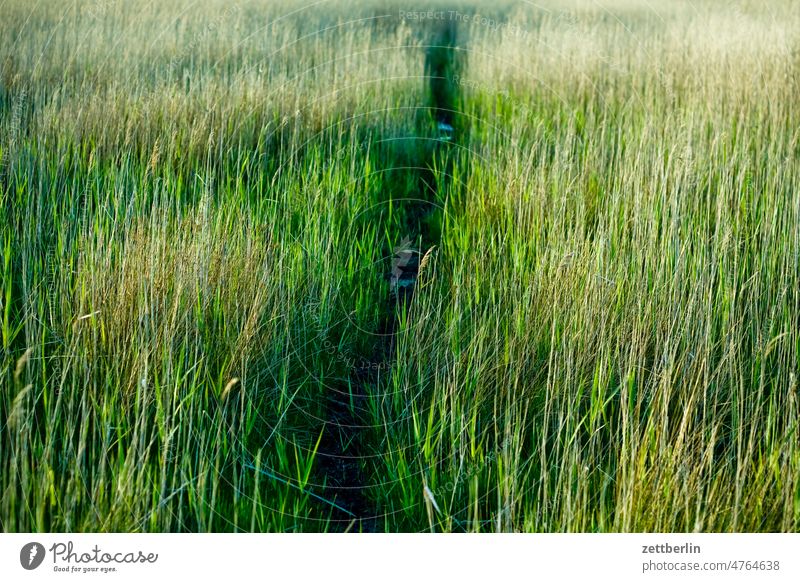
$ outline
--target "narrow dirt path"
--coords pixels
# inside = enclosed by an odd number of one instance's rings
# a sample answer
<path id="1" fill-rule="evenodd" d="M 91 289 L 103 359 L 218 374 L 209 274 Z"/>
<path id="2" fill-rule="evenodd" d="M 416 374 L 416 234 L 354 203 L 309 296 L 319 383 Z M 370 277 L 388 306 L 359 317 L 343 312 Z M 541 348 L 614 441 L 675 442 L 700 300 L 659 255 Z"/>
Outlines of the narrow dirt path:
<path id="1" fill-rule="evenodd" d="M 375 532 L 384 530 L 381 502 L 370 497 L 370 475 L 366 474 L 364 459 L 374 454 L 376 449 L 370 444 L 370 420 L 368 402 L 377 383 L 385 380 L 395 358 L 395 341 L 401 314 L 407 309 L 412 301 L 421 258 L 438 242 L 427 226 L 427 217 L 432 211 L 437 195 L 436 188 L 449 173 L 449 151 L 457 136 L 458 87 L 455 82 L 456 58 L 456 21 L 444 21 L 435 28 L 426 49 L 427 107 L 430 113 L 435 144 L 432 148 L 425 147 L 426 158 L 414 167 L 403 169 L 402 179 L 411 179 L 417 186 L 415 200 L 401 200 L 395 210 L 403 215 L 402 223 L 406 225 L 399 246 L 391 250 L 391 257 L 381 264 L 390 268 L 388 273 L 374 273 L 389 281 L 390 297 L 381 310 L 383 315 L 373 335 L 368 369 L 352 369 L 349 381 L 337 389 L 328 389 L 324 431 L 318 448 L 317 483 L 324 483 L 324 496 L 338 506 L 331 514 L 331 531 Z M 446 162 L 433 171 L 436 160 Z"/>

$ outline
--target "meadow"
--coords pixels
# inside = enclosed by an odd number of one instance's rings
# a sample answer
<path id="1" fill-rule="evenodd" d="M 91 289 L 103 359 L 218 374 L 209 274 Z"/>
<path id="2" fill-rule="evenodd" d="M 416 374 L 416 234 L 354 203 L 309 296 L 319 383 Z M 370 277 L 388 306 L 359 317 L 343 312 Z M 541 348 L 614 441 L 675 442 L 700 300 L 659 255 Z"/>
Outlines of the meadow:
<path id="1" fill-rule="evenodd" d="M 795 532 L 800 526 L 800 25 L 800 6 L 791 0 L 560 1 L 447 2 L 198 0 L 37 2 L 0 0 L 0 521 L 3 532 L 358 532 Z"/>

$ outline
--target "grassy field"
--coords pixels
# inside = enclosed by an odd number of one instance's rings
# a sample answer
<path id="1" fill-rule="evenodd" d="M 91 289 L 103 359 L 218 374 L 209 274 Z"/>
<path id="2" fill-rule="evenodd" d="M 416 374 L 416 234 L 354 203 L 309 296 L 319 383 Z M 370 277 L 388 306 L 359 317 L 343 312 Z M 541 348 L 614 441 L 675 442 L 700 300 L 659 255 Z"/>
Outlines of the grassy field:
<path id="1" fill-rule="evenodd" d="M 791 0 L 448 2 L 169 0 L 161 2 L 0 0 L 0 524 L 3 531 L 445 531 L 462 532 L 799 531 L 800 525 L 800 6 Z"/>

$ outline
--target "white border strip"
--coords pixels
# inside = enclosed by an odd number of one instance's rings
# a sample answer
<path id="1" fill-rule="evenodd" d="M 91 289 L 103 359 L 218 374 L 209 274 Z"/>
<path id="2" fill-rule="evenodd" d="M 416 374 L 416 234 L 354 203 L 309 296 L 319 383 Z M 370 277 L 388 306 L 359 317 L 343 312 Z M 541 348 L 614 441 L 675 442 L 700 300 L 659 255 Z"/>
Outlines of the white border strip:
<path id="1" fill-rule="evenodd" d="M 472 534 L 39 534 L 4 534 L 0 536 L 0 579 L 4 580 L 192 580 L 275 580 L 370 581 L 400 580 L 418 582 L 464 580 L 586 580 L 595 581 L 660 580 L 707 580 L 800 581 L 800 534 Z M 38 563 L 36 569 L 26 570 L 21 562 Z"/>

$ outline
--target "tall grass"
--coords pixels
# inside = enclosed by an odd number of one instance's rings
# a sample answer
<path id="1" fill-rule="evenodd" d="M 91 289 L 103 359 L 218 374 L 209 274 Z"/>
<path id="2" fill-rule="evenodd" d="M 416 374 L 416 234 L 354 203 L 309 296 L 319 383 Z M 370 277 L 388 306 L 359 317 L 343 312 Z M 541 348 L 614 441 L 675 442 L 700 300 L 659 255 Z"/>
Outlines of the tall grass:
<path id="1" fill-rule="evenodd" d="M 424 57 L 436 23 L 403 19 L 393 3 L 263 4 L 178 1 L 151 4 L 87 0 L 74 4 L 9 2 L 0 9 L 0 230 L 2 234 L 0 397 L 0 521 L 4 531 L 323 531 L 351 518 L 321 466 L 329 394 L 352 395 L 357 380 L 368 393 L 366 438 L 354 452 L 369 480 L 361 484 L 385 531 L 796 531 L 800 520 L 800 408 L 797 383 L 800 357 L 800 115 L 796 99 L 800 66 L 800 15 L 789 0 L 760 7 L 744 2 L 677 3 L 653 9 L 637 1 L 503 6 L 441 5 L 465 15 L 477 12 L 508 26 L 459 21 L 456 136 L 448 153 L 435 154 Z M 393 249 L 406 237 L 416 240 L 418 222 L 426 220 L 426 256 L 390 350 L 381 349 Z M 419 177 L 433 179 L 437 212 L 417 217 L 401 199 L 420 198 Z"/>
<path id="2" fill-rule="evenodd" d="M 450 191 L 442 193 L 447 206 L 441 245 L 409 318 L 426 322 L 401 334 L 397 367 L 386 393 L 393 399 L 379 420 L 386 424 L 385 464 L 395 479 L 384 486 L 392 507 L 401 510 L 407 528 L 461 531 L 794 531 L 800 518 L 798 335 L 800 225 L 797 86 L 798 62 L 797 12 L 772 3 L 776 13 L 685 8 L 657 16 L 644 10 L 610 13 L 593 9 L 548 13 L 517 21 L 536 38 L 473 26 L 467 73 L 460 81 L 473 132 Z M 426 485 L 433 500 L 414 504 Z"/>
<path id="3" fill-rule="evenodd" d="M 2 522 L 5 530 L 197 531 L 326 529 L 335 505 L 321 485 L 308 490 L 323 413 L 320 396 L 340 361 L 323 347 L 349 317 L 351 289 L 361 289 L 356 318 L 374 316 L 376 306 L 366 305 L 382 282 L 369 269 L 381 247 L 363 249 L 348 220 L 378 199 L 383 179 L 369 151 L 369 136 L 411 131 L 423 60 L 407 32 L 389 30 L 373 39 L 358 36 L 364 25 L 349 23 L 340 5 L 315 16 L 308 10 L 281 25 L 269 26 L 283 12 L 265 13 L 252 4 L 227 9 L 209 2 L 198 11 L 183 2 L 141 8 L 113 2 L 67 9 L 48 3 L 29 19 L 26 4 L 12 5 L 3 25 L 3 125 L 15 124 L 12 142 L 3 143 L 3 211 Z M 380 64 L 388 46 L 412 55 Z M 337 337 L 344 348 L 359 338 Z"/>

